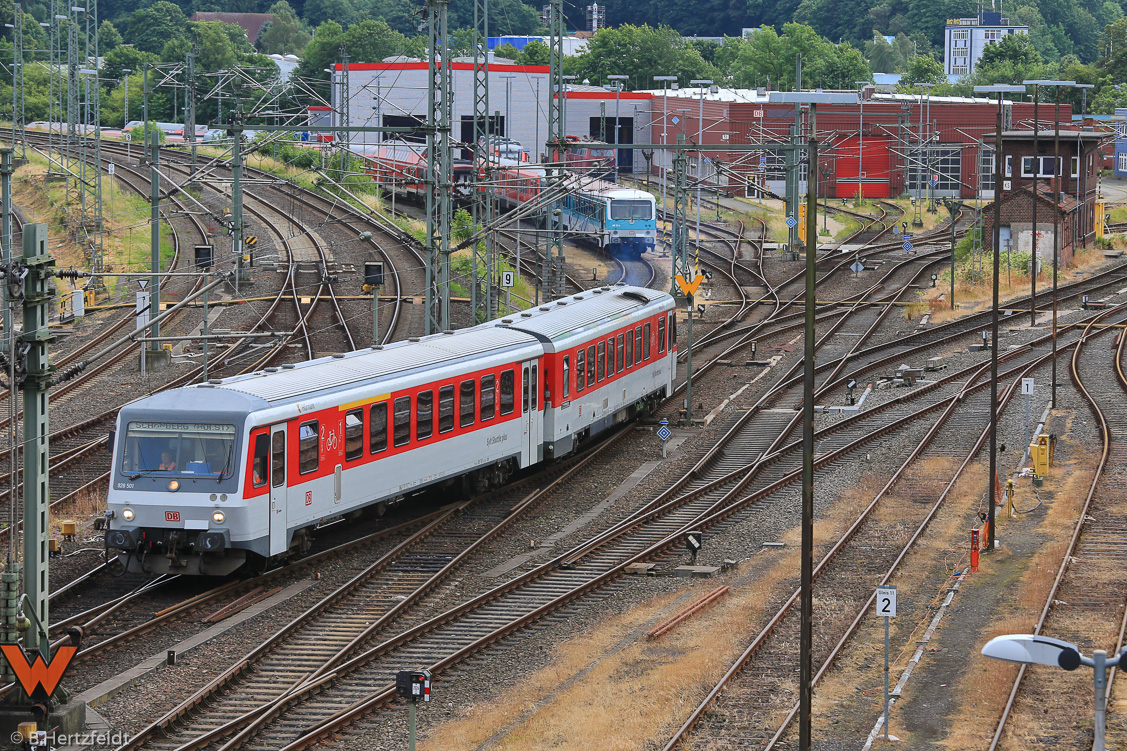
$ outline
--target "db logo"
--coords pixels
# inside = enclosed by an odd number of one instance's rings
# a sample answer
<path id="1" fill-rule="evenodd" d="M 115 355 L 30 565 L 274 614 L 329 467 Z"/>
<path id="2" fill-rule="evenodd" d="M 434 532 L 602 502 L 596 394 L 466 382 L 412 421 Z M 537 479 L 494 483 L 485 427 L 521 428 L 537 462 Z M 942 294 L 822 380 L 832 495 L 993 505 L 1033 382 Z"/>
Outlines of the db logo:
<path id="1" fill-rule="evenodd" d="M 305 496 L 305 506 L 312 506 L 312 491 L 306 491 Z"/>
<path id="2" fill-rule="evenodd" d="M 176 511 L 165 511 L 165 522 L 180 522 L 181 520 L 180 512 Z"/>

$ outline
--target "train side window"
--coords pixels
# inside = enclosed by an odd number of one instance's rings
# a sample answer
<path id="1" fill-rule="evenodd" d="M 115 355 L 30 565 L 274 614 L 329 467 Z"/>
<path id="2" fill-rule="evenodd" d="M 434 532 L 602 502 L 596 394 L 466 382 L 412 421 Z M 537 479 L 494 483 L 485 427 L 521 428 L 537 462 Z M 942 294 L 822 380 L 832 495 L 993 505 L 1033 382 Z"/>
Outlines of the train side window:
<path id="1" fill-rule="evenodd" d="M 538 389 L 538 366 L 534 363 L 531 368 L 531 385 L 530 389 L 531 395 L 531 406 L 533 411 L 538 411 L 538 401 L 537 397 Z"/>
<path id="2" fill-rule="evenodd" d="M 495 407 L 495 375 L 482 376 L 481 389 L 481 421 L 493 420 Z"/>
<path id="3" fill-rule="evenodd" d="M 587 380 L 588 386 L 594 388 L 596 383 L 596 349 L 594 345 L 592 345 L 587 348 Z"/>
<path id="4" fill-rule="evenodd" d="M 605 376 L 606 348 L 606 344 L 604 341 L 600 341 L 597 346 L 598 357 L 597 362 L 597 379 L 600 383 L 604 380 Z"/>
<path id="5" fill-rule="evenodd" d="M 676 329 L 677 325 L 676 323 L 677 319 L 675 314 L 671 313 L 669 316 L 669 349 L 672 350 L 676 343 L 677 338 Z"/>
<path id="6" fill-rule="evenodd" d="M 455 421 L 455 406 L 454 385 L 443 386 L 439 390 L 438 405 L 438 423 L 439 433 L 445 433 L 453 430 Z"/>
<path id="7" fill-rule="evenodd" d="M 432 436 L 433 430 L 434 415 L 433 414 L 433 392 L 429 390 L 419 392 L 416 396 L 416 440 L 423 440 Z"/>
<path id="8" fill-rule="evenodd" d="M 576 358 L 576 389 L 577 393 L 584 391 L 586 386 L 585 380 L 586 376 L 586 350 L 581 348 L 577 351 Z"/>
<path id="9" fill-rule="evenodd" d="M 345 416 L 345 461 L 352 461 L 362 457 L 364 445 L 363 409 L 356 409 L 347 412 Z"/>
<path id="10" fill-rule="evenodd" d="M 475 419 L 476 403 L 476 381 L 472 380 L 467 380 L 460 383 L 460 427 L 467 427 L 473 425 Z"/>
<path id="11" fill-rule="evenodd" d="M 665 350 L 666 319 L 663 315 L 658 321 L 658 352 L 662 354 Z"/>
<path id="12" fill-rule="evenodd" d="M 610 378 L 615 374 L 616 370 L 615 362 L 616 360 L 616 346 L 615 339 L 612 335 L 607 341 L 607 377 Z"/>
<path id="13" fill-rule="evenodd" d="M 252 483 L 254 488 L 264 487 L 267 482 L 267 464 L 269 460 L 269 452 L 270 450 L 268 433 L 261 433 L 255 439 L 252 467 Z"/>
<path id="14" fill-rule="evenodd" d="M 635 330 L 635 364 L 641 364 L 643 360 L 642 326 L 638 325 Z"/>
<path id="15" fill-rule="evenodd" d="M 370 432 L 369 437 L 370 453 L 374 454 L 387 450 L 388 427 L 387 402 L 382 402 L 377 404 L 373 404 L 370 411 Z"/>
<path id="16" fill-rule="evenodd" d="M 527 414 L 529 411 L 529 389 L 531 381 L 530 380 L 529 367 L 525 366 L 523 369 L 522 378 L 522 414 Z"/>
<path id="17" fill-rule="evenodd" d="M 567 399 L 570 395 L 570 356 L 564 356 L 562 368 L 562 388 L 561 399 Z"/>
<path id="18" fill-rule="evenodd" d="M 500 377 L 499 402 L 499 413 L 502 415 L 512 414 L 515 404 L 515 374 L 514 370 L 510 369 L 502 372 Z"/>
<path id="19" fill-rule="evenodd" d="M 410 442 L 411 397 L 407 396 L 396 398 L 394 405 L 394 446 L 399 447 Z"/>
<path id="20" fill-rule="evenodd" d="M 286 448 L 285 433 L 281 431 L 273 433 L 272 440 L 272 460 L 271 483 L 273 487 L 279 487 L 285 485 L 285 464 Z"/>
<path id="21" fill-rule="evenodd" d="M 648 361 L 651 355 L 651 323 L 644 323 L 643 346 L 643 358 Z"/>
<path id="22" fill-rule="evenodd" d="M 622 372 L 624 369 L 624 348 L 623 335 L 619 334 L 617 337 L 616 356 L 616 372 Z"/>
<path id="23" fill-rule="evenodd" d="M 319 463 L 319 421 L 312 421 L 300 424 L 299 433 L 299 474 L 306 474 L 316 471 Z"/>
<path id="24" fill-rule="evenodd" d="M 627 332 L 625 339 L 626 355 L 626 366 L 628 369 L 634 366 L 634 338 L 632 330 L 631 332 Z"/>

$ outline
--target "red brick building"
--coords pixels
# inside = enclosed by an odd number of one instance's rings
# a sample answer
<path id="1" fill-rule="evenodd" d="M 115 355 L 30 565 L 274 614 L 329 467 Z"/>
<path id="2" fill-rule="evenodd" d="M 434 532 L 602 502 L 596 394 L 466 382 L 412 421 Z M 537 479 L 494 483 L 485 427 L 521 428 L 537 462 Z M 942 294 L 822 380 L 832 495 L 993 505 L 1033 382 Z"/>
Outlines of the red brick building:
<path id="1" fill-rule="evenodd" d="M 1069 264 L 1077 245 L 1086 245 L 1094 236 L 1094 214 L 1100 158 L 1098 151 L 1101 135 L 1092 131 L 1061 129 L 1060 136 L 1060 195 L 1055 195 L 1054 131 L 1040 131 L 1035 150 L 1032 130 L 1003 132 L 1003 152 L 1005 159 L 1005 175 L 1002 182 L 1000 240 L 1002 247 L 1011 247 L 1020 252 L 1031 252 L 1033 235 L 1034 175 L 1037 174 L 1037 252 L 1044 262 L 1052 262 L 1054 227 L 1059 225 L 1061 264 Z M 994 203 L 984 207 L 984 247 L 989 252 L 993 247 Z"/>

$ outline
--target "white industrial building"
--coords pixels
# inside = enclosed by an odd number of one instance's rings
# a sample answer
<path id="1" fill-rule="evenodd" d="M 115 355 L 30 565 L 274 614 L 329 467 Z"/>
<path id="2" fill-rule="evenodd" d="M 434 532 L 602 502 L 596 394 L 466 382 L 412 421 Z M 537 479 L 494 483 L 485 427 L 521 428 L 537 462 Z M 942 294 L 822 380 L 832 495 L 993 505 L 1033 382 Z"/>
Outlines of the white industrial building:
<path id="1" fill-rule="evenodd" d="M 973 73 L 978 62 L 987 46 L 1001 42 L 1007 36 L 1013 34 L 1029 34 L 1029 26 L 1011 25 L 1008 18 L 1003 18 L 999 11 L 983 11 L 977 17 L 948 19 L 945 26 L 944 43 L 944 70 L 950 82 L 954 82 L 966 75 Z"/>
<path id="2" fill-rule="evenodd" d="M 425 122 L 427 113 L 428 62 L 415 60 L 397 60 L 390 62 L 349 64 L 347 100 L 350 126 L 379 125 L 391 127 L 411 127 Z M 497 58 L 489 67 L 490 109 L 493 113 L 496 133 L 518 141 L 534 155 L 543 153 L 548 132 L 547 123 L 550 91 L 548 66 L 520 66 Z M 612 88 L 568 83 L 566 89 L 564 110 L 566 135 L 587 136 L 613 143 L 616 112 L 618 119 L 618 143 L 647 143 L 652 119 L 650 93 L 617 91 Z M 453 63 L 452 137 L 457 141 L 468 144 L 473 139 L 474 79 L 472 59 L 456 59 Z M 339 112 L 342 65 L 337 63 L 334 75 L 333 105 Z M 383 139 L 376 133 L 354 133 L 351 140 L 358 144 L 374 144 Z M 622 148 L 619 161 L 624 171 L 629 171 L 634 151 Z M 415 140 L 423 140 L 421 131 Z"/>

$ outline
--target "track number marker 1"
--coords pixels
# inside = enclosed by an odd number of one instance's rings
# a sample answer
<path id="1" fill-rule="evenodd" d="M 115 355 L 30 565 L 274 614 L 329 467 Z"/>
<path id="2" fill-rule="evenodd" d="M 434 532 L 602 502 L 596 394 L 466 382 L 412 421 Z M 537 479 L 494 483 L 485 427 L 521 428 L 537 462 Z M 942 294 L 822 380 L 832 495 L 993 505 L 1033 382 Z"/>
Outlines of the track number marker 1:
<path id="1" fill-rule="evenodd" d="M 889 624 L 891 619 L 897 616 L 897 590 L 895 586 L 886 585 L 877 587 L 876 602 L 877 615 L 884 618 L 884 629 L 885 633 L 884 646 L 884 727 L 885 740 L 889 740 Z"/>

